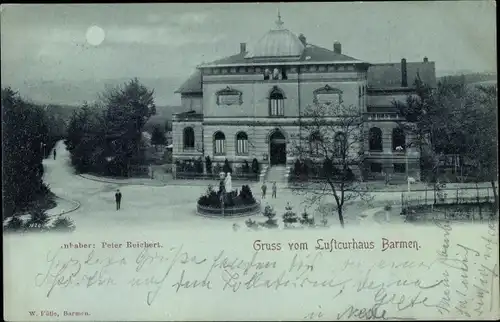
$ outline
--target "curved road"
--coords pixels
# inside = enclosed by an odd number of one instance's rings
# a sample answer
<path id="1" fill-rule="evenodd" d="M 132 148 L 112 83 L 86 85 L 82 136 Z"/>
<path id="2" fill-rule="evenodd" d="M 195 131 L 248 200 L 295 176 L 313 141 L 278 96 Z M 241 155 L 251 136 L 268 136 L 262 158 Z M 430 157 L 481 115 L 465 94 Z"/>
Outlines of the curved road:
<path id="1" fill-rule="evenodd" d="M 178 185 L 164 186 L 151 186 L 101 182 L 87 179 L 75 174 L 70 164 L 70 156 L 63 141 L 56 143 L 57 160 L 51 158 L 44 160 L 45 173 L 44 180 L 55 194 L 64 198 L 81 202 L 80 208 L 68 215 L 74 220 L 77 229 L 91 228 L 96 226 L 113 227 L 128 226 L 132 227 L 145 226 L 160 228 L 188 229 L 195 228 L 226 229 L 231 228 L 235 222 L 241 227 L 245 226 L 244 221 L 249 217 L 237 218 L 207 218 L 196 215 L 196 200 L 206 191 L 207 187 Z M 303 205 L 305 197 L 298 195 L 289 189 L 278 188 L 278 199 L 268 199 L 261 200 L 263 207 L 268 204 L 273 206 L 279 219 L 284 212 L 288 201 L 298 215 L 307 207 L 309 213 L 314 213 L 319 208 L 327 209 L 329 223 L 335 226 L 338 221 L 331 197 L 324 198 L 318 206 L 312 207 Z M 345 211 L 345 221 L 347 225 L 368 224 L 375 224 L 371 209 L 380 207 L 388 203 L 397 204 L 401 199 L 401 192 L 373 193 L 373 199 L 371 203 L 357 202 L 348 206 Z M 123 195 L 121 211 L 115 211 L 114 192 L 119 188 Z M 251 185 L 254 196 L 260 197 L 260 186 L 257 182 Z M 257 214 L 251 218 L 262 222 L 265 218 L 261 214 Z"/>

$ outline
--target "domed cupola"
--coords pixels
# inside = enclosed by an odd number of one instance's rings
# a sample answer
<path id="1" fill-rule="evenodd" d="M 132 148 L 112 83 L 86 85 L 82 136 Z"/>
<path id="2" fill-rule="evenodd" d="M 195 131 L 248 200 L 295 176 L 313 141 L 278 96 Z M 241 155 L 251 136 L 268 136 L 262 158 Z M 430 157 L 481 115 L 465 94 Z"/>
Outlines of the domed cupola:
<path id="1" fill-rule="evenodd" d="M 302 54 L 305 48 L 303 43 L 297 36 L 287 29 L 283 28 L 283 22 L 279 13 L 278 14 L 278 19 L 276 22 L 276 27 L 267 33 L 256 43 L 246 55 L 245 58 L 273 58 L 271 57 L 280 58 L 299 58 Z"/>

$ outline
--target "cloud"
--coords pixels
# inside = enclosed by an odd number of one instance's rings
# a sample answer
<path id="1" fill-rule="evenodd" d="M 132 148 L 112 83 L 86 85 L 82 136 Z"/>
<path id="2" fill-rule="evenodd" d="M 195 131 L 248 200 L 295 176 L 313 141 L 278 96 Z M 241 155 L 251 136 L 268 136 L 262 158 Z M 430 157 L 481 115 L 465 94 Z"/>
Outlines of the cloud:
<path id="1" fill-rule="evenodd" d="M 174 47 L 179 47 L 194 43 L 203 43 L 207 44 L 216 43 L 226 38 L 225 34 L 219 34 L 215 35 L 203 32 L 184 32 L 178 28 L 166 27 L 136 26 L 134 27 L 113 27 L 105 30 L 106 34 L 106 42 L 112 43 L 131 44 L 149 44 L 166 45 Z"/>
<path id="2" fill-rule="evenodd" d="M 173 19 L 182 25 L 200 25 L 204 23 L 205 23 L 209 16 L 207 13 L 199 12 L 186 12 L 188 13 L 180 14 Z"/>

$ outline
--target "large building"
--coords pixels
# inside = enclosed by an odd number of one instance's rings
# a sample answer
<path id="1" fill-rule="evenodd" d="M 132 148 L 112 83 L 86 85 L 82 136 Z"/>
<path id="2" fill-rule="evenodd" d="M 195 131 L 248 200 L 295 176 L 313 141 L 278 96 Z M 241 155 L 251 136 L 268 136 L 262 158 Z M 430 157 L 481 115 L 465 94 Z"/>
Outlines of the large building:
<path id="1" fill-rule="evenodd" d="M 265 34 L 253 47 L 248 49 L 245 43 L 241 43 L 237 54 L 198 66 L 197 71 L 175 92 L 181 94 L 181 99 L 185 112 L 173 116 L 173 160 L 185 160 L 208 156 L 215 162 L 222 162 L 226 159 L 233 163 L 249 161 L 256 157 L 261 163 L 273 164 L 290 164 L 295 161 L 289 150 L 290 138 L 300 130 L 297 124 L 307 106 L 322 101 L 328 100 L 358 107 L 365 115 L 366 140 L 363 144 L 365 179 L 382 179 L 382 172 L 405 175 L 407 170 L 413 176 L 419 176 L 419 152 L 411 148 L 401 151 L 396 147 L 405 145 L 409 138 L 399 131 L 398 116 L 393 103 L 398 100 L 405 101 L 408 94 L 414 93 L 414 82 L 417 77 L 432 88 L 436 84 L 435 65 L 426 58 L 419 62 L 408 62 L 404 59 L 397 63 L 373 64 L 343 54 L 341 43 L 333 42 L 331 50 L 308 43 L 304 35 L 297 36 L 284 27 L 279 15 L 276 27 Z"/>

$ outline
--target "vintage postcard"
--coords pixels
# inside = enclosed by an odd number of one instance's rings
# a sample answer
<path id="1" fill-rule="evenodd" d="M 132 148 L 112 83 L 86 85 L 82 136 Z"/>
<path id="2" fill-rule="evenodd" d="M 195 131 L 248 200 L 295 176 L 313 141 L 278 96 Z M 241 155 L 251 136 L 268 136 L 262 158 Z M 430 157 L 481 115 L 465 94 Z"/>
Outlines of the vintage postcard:
<path id="1" fill-rule="evenodd" d="M 51 4 L 2 4 L 1 9 L 1 72 L 4 319 L 8 321 L 166 321 L 497 320 L 500 316 L 497 131 L 496 3 L 492 1 L 408 2 L 276 3 L 207 3 Z"/>

